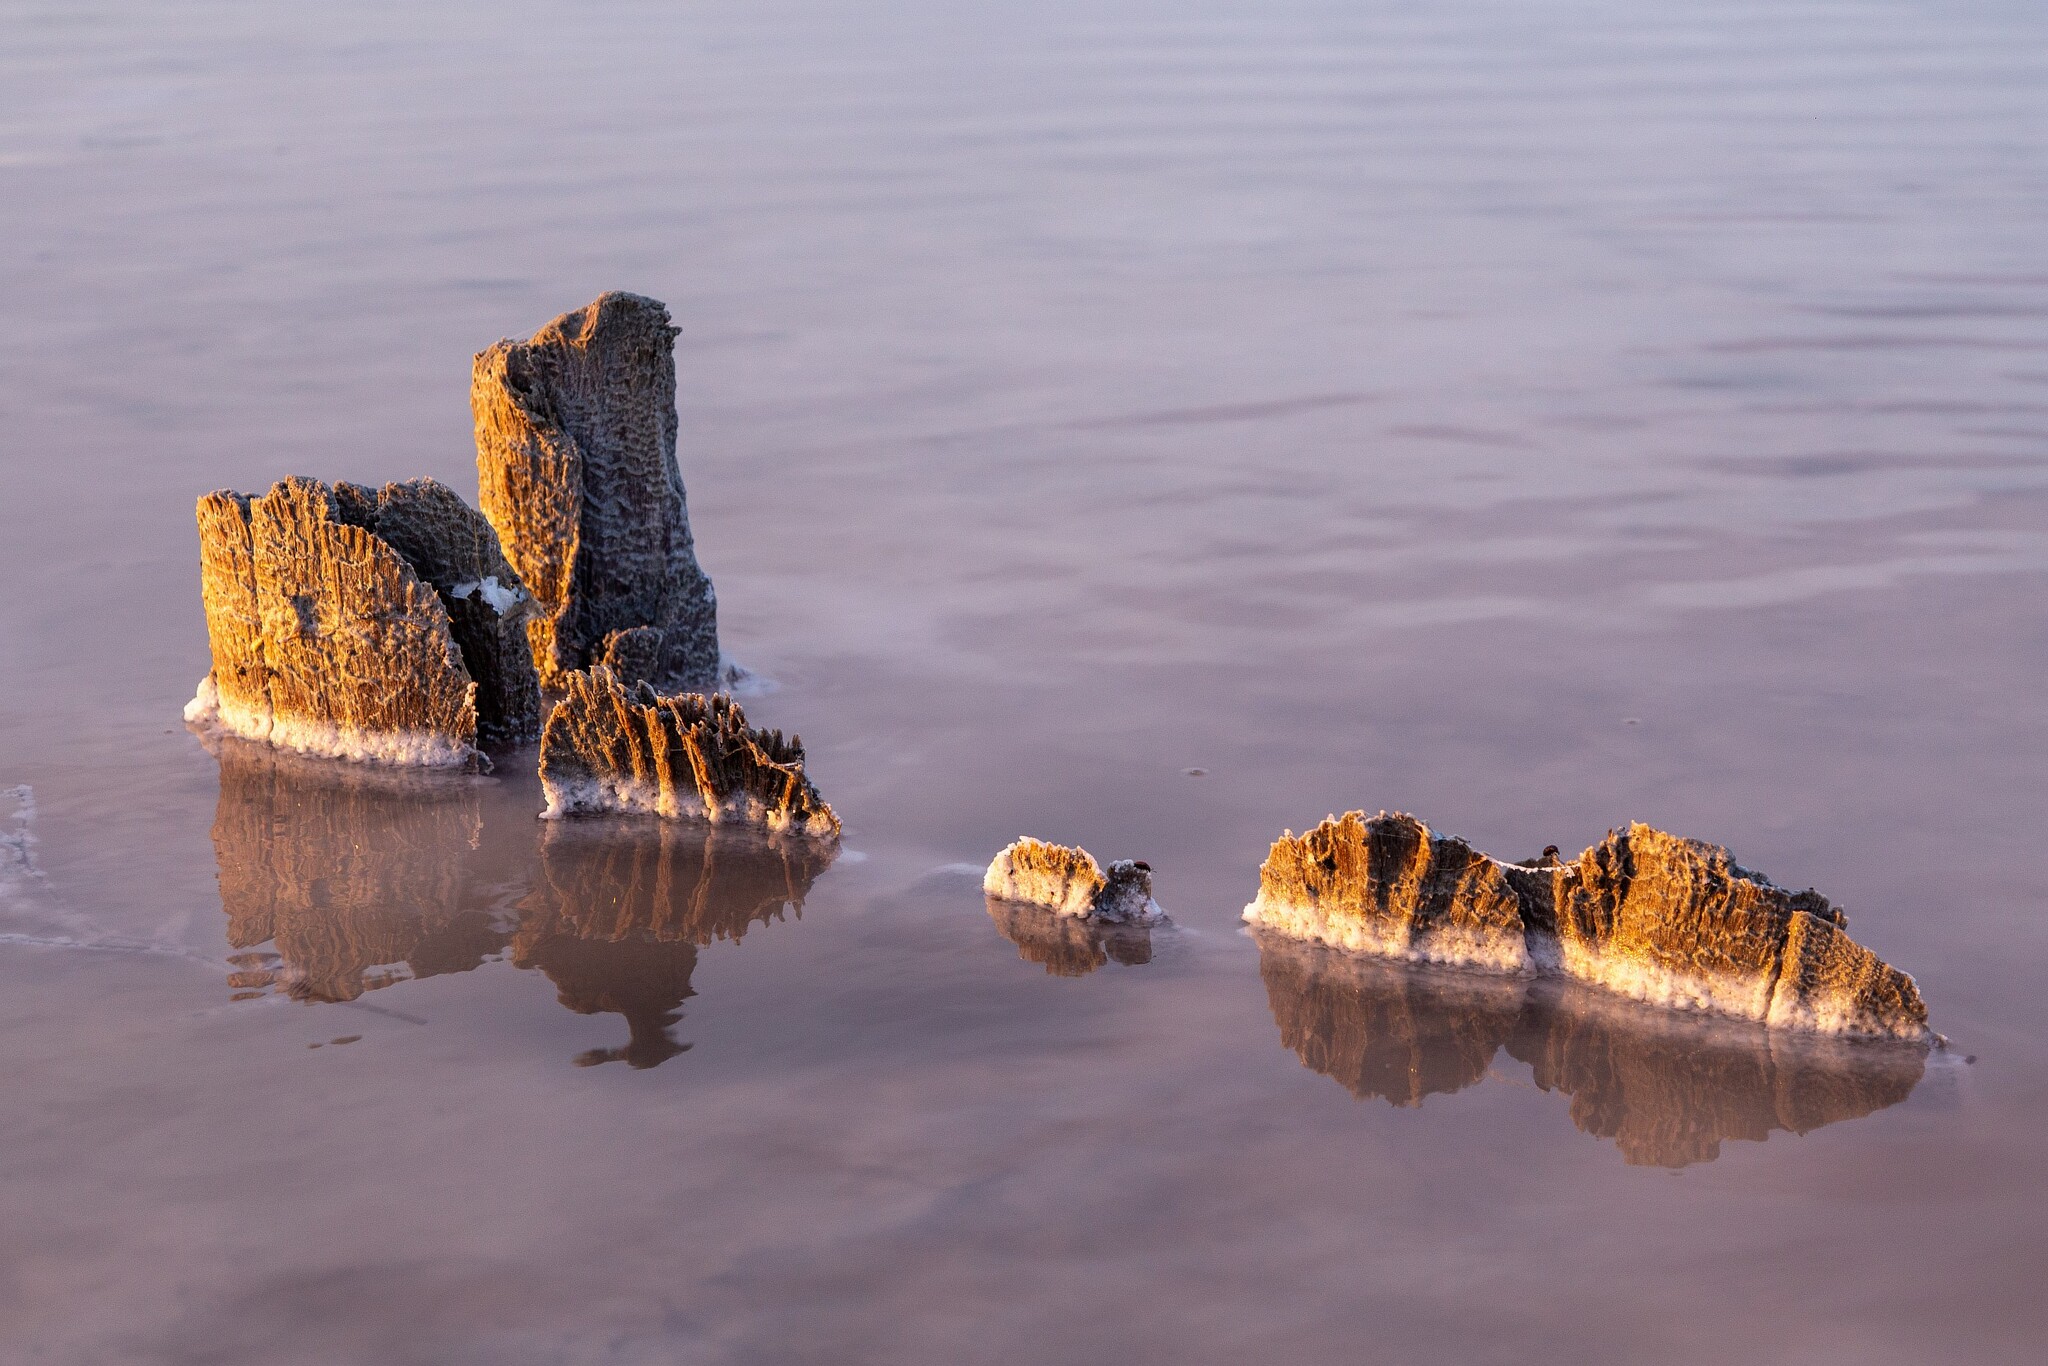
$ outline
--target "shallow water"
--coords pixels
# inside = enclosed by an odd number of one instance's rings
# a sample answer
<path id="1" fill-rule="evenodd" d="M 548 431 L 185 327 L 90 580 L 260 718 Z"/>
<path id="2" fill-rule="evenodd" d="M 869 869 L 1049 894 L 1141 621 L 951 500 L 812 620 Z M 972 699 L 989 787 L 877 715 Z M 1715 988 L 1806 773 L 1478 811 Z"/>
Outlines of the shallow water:
<path id="1" fill-rule="evenodd" d="M 2048 539 L 2048 12 L 2022 2 L 1321 3 L 740 4 L 154 5 L 71 2 L 0 10 L 0 743 L 0 806 L 0 1348 L 44 1362 L 2035 1361 L 2048 1341 L 2048 1022 L 2042 594 Z M 836 861 L 640 822 L 544 826 L 532 778 L 392 777 L 201 743 L 176 718 L 207 664 L 191 503 L 209 488 L 431 474 L 471 493 L 468 357 L 614 286 L 667 299 L 679 320 L 684 476 L 730 651 L 781 685 L 749 714 L 799 732 L 849 833 Z M 1925 1062 L 1666 1017 L 1585 994 L 1262 951 L 1236 924 L 1271 838 L 1348 807 L 1408 809 L 1505 857 L 1586 845 L 1630 817 L 1732 846 L 1747 864 L 1845 903 L 1857 938 L 1915 975 L 1953 1051 Z M 1021 832 L 1151 861 L 1176 930 L 1098 941 L 985 910 L 974 872 Z"/>

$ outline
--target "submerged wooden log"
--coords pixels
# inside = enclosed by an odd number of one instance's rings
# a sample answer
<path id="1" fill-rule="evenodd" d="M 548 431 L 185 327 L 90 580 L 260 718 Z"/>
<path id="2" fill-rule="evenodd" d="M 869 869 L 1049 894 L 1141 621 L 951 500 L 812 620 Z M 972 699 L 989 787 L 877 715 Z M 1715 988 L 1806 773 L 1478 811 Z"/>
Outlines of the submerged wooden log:
<path id="1" fill-rule="evenodd" d="M 432 479 L 389 485 L 380 490 L 293 477 L 257 497 L 221 490 L 199 500 L 202 588 L 214 665 L 186 712 L 187 721 L 293 750 L 366 761 L 429 766 L 486 765 L 476 745 L 532 739 L 538 723 L 539 685 L 521 639 L 527 596 L 484 519 Z"/>
<path id="2" fill-rule="evenodd" d="M 1551 857 L 1518 866 L 1488 858 L 1457 838 L 1436 835 L 1412 816 L 1351 812 L 1274 843 L 1245 920 L 1286 935 L 1354 952 L 1531 975 L 1560 975 L 1663 1006 L 1706 1011 L 1820 1033 L 1928 1038 L 1927 1013 L 1913 981 L 1849 938 L 1843 913 L 1814 891 L 1791 893 L 1738 864 L 1724 849 L 1632 823 L 1568 863 Z"/>
<path id="3" fill-rule="evenodd" d="M 749 727 L 740 706 L 725 695 L 661 695 L 644 682 L 627 688 L 604 667 L 562 676 L 563 696 L 551 709 L 543 731 L 540 772 L 547 801 L 544 817 L 611 812 L 644 812 L 668 818 L 755 825 L 771 830 L 836 840 L 841 824 L 805 774 L 801 738 Z"/>
<path id="4" fill-rule="evenodd" d="M 1040 906 L 1060 916 L 1095 920 L 1103 923 L 1150 925 L 1165 920 L 1164 913 L 1152 898 L 1150 865 L 1140 861 L 1120 860 L 1103 869 L 1086 850 L 1053 844 L 1026 837 L 1012 843 L 994 857 L 984 877 L 984 891 L 992 898 Z"/>
<path id="5" fill-rule="evenodd" d="M 544 686 L 557 688 L 563 674 L 614 661 L 606 657 L 615 632 L 649 632 L 629 645 L 634 669 L 662 691 L 711 688 L 719 674 L 715 594 L 696 559 L 676 452 L 674 329 L 664 304 L 641 296 L 613 291 L 551 322 L 526 342 L 502 341 L 474 358 L 472 396 L 482 508 L 542 609 L 529 620 L 532 652 Z"/>

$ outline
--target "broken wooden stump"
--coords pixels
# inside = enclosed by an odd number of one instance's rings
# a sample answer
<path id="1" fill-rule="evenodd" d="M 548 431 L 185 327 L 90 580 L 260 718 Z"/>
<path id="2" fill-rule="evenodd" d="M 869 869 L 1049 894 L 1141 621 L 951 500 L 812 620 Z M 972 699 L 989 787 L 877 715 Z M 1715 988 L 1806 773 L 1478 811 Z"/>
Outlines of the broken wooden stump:
<path id="1" fill-rule="evenodd" d="M 716 687 L 720 665 L 714 591 L 696 559 L 676 453 L 677 421 L 672 327 L 664 304 L 642 296 L 612 291 L 542 327 L 528 342 L 504 340 L 474 358 L 472 396 L 482 508 L 541 608 L 529 619 L 532 653 L 544 687 L 559 688 L 563 675 L 595 665 L 623 668 L 666 692 Z M 613 638 L 620 632 L 637 633 L 621 650 Z"/>
<path id="2" fill-rule="evenodd" d="M 203 596 L 213 663 L 185 715 L 190 722 L 289 749 L 363 761 L 430 766 L 486 765 L 477 744 L 530 741 L 538 726 L 539 685 L 522 640 L 528 597 L 487 522 L 441 484 L 426 479 L 372 489 L 293 476 L 258 498 L 223 490 L 198 501 Z"/>

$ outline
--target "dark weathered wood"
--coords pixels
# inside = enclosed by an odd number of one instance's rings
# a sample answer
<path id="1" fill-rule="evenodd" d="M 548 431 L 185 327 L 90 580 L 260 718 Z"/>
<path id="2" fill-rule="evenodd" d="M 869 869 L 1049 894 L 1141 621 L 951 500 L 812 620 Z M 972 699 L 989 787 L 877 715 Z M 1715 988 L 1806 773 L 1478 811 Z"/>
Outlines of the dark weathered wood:
<path id="1" fill-rule="evenodd" d="M 646 679 L 664 691 L 713 688 L 720 670 L 715 595 L 696 559 L 678 462 L 673 329 L 665 305 L 643 296 L 613 292 L 546 325 L 527 342 L 504 340 L 475 357 L 471 392 L 482 508 L 542 609 L 529 622 L 533 653 L 543 684 L 553 690 L 566 673 L 606 662 L 607 641 L 615 632 L 645 629 L 653 635 L 634 644 L 648 658 Z"/>

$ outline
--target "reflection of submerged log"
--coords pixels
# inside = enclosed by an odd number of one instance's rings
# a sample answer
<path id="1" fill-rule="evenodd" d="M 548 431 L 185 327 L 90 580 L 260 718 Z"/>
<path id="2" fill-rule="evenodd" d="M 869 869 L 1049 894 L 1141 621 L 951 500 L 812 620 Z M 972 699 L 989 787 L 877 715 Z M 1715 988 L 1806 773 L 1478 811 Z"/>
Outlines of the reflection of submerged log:
<path id="1" fill-rule="evenodd" d="M 1818 1033 L 1928 1038 L 1926 1012 L 1913 981 L 1849 938 L 1844 915 L 1816 892 L 1789 893 L 1737 864 L 1725 849 L 1631 824 L 1569 863 L 1507 864 L 1478 853 L 1462 840 L 1434 834 L 1411 816 L 1352 812 L 1274 844 L 1245 920 L 1292 937 L 1392 958 L 1564 976 L 1658 1004 L 1723 1014 Z"/>
<path id="2" fill-rule="evenodd" d="M 1748 1023 L 1676 1016 L 1644 1009 L 1565 982 L 1474 976 L 1338 953 L 1262 931 L 1257 935 L 1269 1004 L 1286 1047 L 1360 1098 L 1382 1097 L 1397 1105 L 1419 1105 L 1425 1096 L 1458 1091 L 1484 1078 L 1500 1050 L 1532 1067 L 1537 1085 L 1571 1095 L 1571 1119 L 1586 1134 L 1613 1139 L 1631 1164 L 1677 1166 L 1714 1160 L 1724 1139 L 1764 1140 L 1774 1129 L 1800 1134 L 1903 1102 L 1922 1076 L 1926 1049 L 1915 1044 L 1790 1035 Z"/>
<path id="3" fill-rule="evenodd" d="M 1511 1035 L 1525 1003 L 1526 984 L 1512 979 L 1436 972 L 1426 975 L 1367 958 L 1353 958 L 1260 931 L 1260 967 L 1282 1040 L 1310 1068 L 1333 1078 L 1360 1099 L 1379 1096 L 1398 1106 L 1416 1106 L 1428 1095 L 1453 1093 L 1480 1081 L 1503 1041 Z"/>
<path id="4" fill-rule="evenodd" d="M 1065 915 L 1037 905 L 991 896 L 987 898 L 988 911 L 1000 932 L 1018 947 L 1024 961 L 1042 964 L 1052 976 L 1081 977 L 1111 961 L 1128 966 L 1147 964 L 1152 959 L 1151 930 L 1148 926 L 1106 923 L 1083 917 Z"/>
<path id="5" fill-rule="evenodd" d="M 719 939 L 739 940 L 750 926 L 801 911 L 805 896 L 835 855 L 833 847 L 806 840 L 773 840 L 710 828 L 651 823 L 643 826 L 551 824 L 543 829 L 540 881 L 525 901 L 512 952 L 515 965 L 542 970 L 557 986 L 561 1004 L 579 1013 L 624 1014 L 632 1036 L 624 1048 L 596 1050 L 577 1058 L 581 1065 L 622 1059 L 635 1068 L 653 1067 L 687 1048 L 669 1034 L 689 996 L 698 948 Z"/>
<path id="6" fill-rule="evenodd" d="M 209 742 L 220 763 L 220 793 L 212 832 L 230 944 L 240 951 L 230 985 L 255 991 L 278 984 L 302 999 L 344 1001 L 395 981 L 472 969 L 502 948 L 508 936 L 489 912 L 469 902 L 464 855 L 476 846 L 482 826 L 477 779 L 348 766 L 281 752 L 249 741 L 220 737 Z M 254 951 L 274 939 L 274 953 Z"/>

